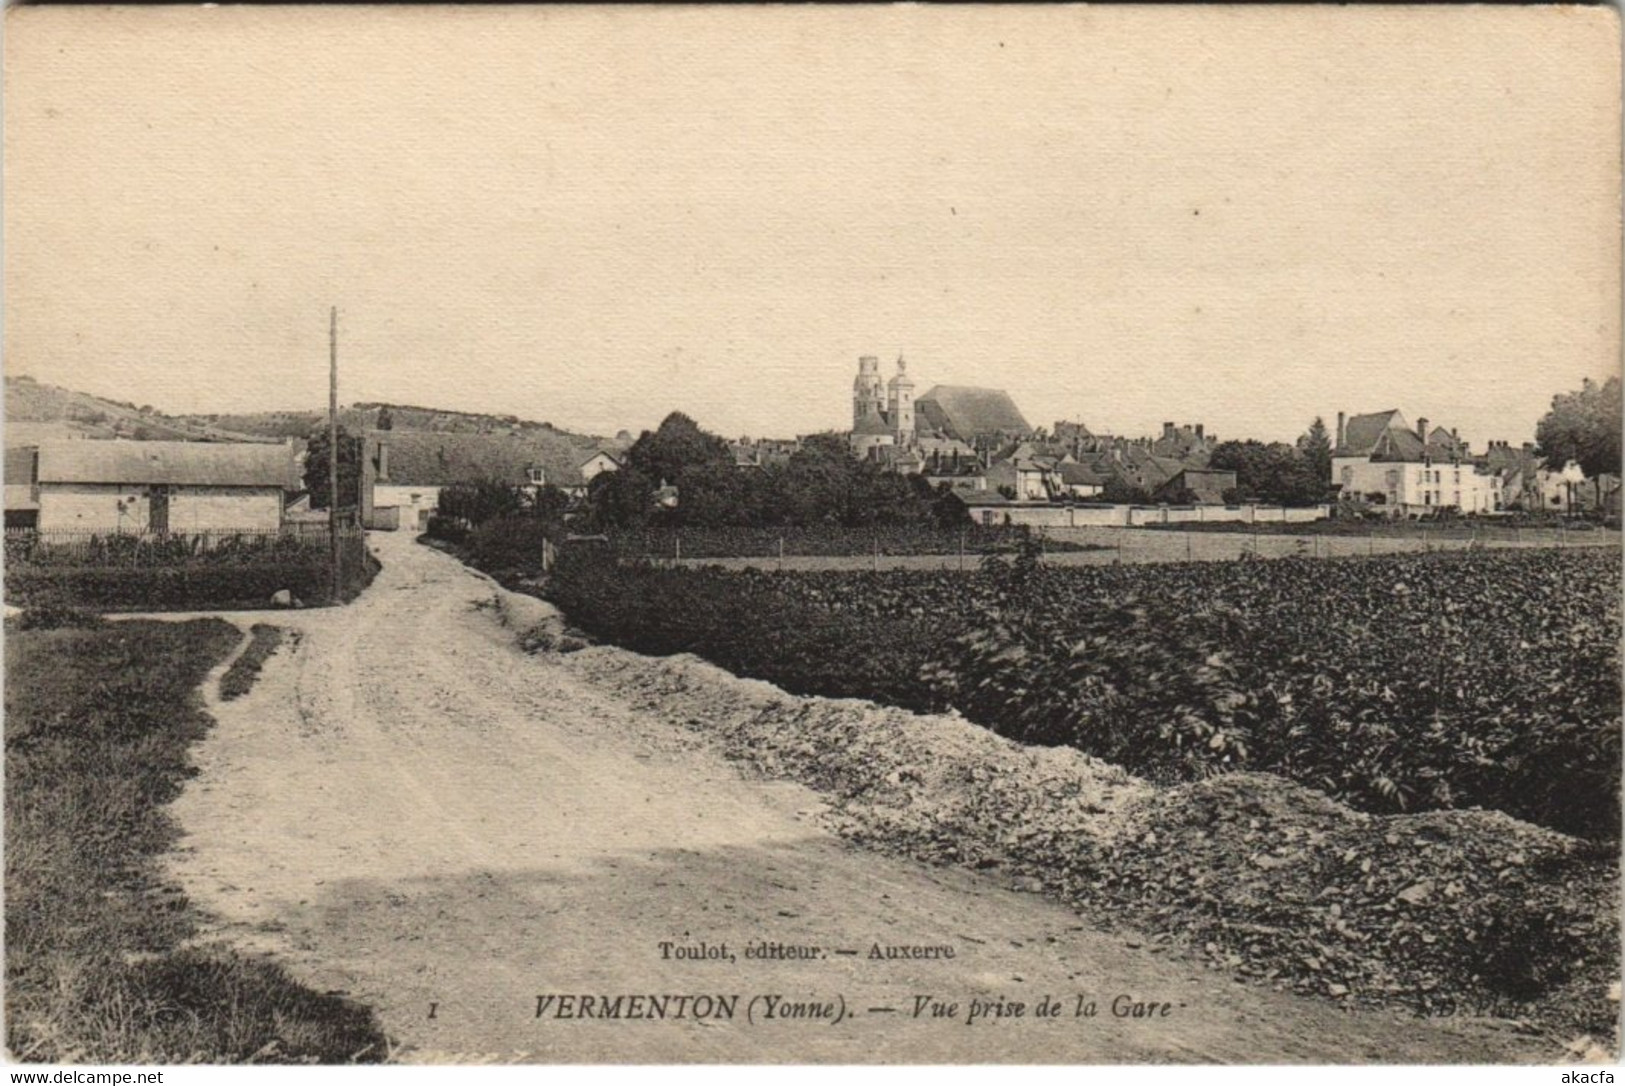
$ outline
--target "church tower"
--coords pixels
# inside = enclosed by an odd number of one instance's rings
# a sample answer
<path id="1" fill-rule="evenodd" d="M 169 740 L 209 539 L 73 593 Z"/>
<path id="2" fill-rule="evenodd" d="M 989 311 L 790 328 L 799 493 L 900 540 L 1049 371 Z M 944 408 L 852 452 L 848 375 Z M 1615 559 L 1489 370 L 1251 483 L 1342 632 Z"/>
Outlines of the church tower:
<path id="1" fill-rule="evenodd" d="M 884 390 L 879 370 L 879 359 L 873 356 L 864 356 L 859 358 L 859 370 L 854 382 L 853 403 L 853 425 L 856 430 L 868 419 L 884 422 Z"/>
<path id="2" fill-rule="evenodd" d="M 897 361 L 897 374 L 889 381 L 889 420 L 895 434 L 896 444 L 900 447 L 914 445 L 915 439 L 914 381 L 906 374 L 906 360 L 900 355 Z"/>

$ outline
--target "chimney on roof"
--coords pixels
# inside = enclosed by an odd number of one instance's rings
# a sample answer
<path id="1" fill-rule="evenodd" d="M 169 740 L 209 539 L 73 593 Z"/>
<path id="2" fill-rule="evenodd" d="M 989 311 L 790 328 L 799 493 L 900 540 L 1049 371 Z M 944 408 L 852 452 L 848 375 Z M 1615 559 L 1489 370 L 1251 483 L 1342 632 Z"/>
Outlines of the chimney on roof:
<path id="1" fill-rule="evenodd" d="M 1345 445 L 1346 435 L 1346 413 L 1340 410 L 1337 415 L 1336 442 L 1336 447 L 1341 447 Z"/>
<path id="2" fill-rule="evenodd" d="M 1534 449 L 1534 443 L 1526 441 L 1522 446 L 1524 452 L 1529 453 L 1533 453 Z"/>
<path id="3" fill-rule="evenodd" d="M 1175 424 L 1170 421 L 1163 423 L 1163 440 L 1172 440 L 1175 436 Z"/>
<path id="4" fill-rule="evenodd" d="M 1195 437 L 1199 442 L 1204 440 L 1204 424 L 1200 423 L 1196 423 L 1194 429 Z"/>
<path id="5" fill-rule="evenodd" d="M 1417 436 L 1425 443 L 1427 439 L 1427 432 L 1428 420 L 1424 417 L 1419 417 L 1417 423 Z"/>

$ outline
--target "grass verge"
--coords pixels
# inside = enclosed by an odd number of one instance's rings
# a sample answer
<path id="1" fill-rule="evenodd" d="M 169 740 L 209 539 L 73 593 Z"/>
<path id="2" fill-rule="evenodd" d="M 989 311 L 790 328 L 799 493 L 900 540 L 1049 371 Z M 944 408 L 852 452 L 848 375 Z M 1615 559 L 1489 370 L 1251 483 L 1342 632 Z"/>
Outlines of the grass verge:
<path id="1" fill-rule="evenodd" d="M 265 663 L 281 644 L 284 632 L 281 627 L 267 624 L 254 624 L 251 628 L 251 641 L 249 646 L 230 666 L 220 680 L 220 693 L 222 700 L 234 700 L 245 695 L 252 689 Z"/>
<path id="2" fill-rule="evenodd" d="M 211 726 L 196 688 L 238 642 L 240 634 L 225 621 L 205 620 L 182 623 L 122 622 L 99 627 L 22 630 L 8 622 L 5 637 L 5 945 L 7 1045 L 11 1058 L 28 1062 L 187 1063 L 380 1061 L 385 1055 L 385 1040 L 368 1009 L 301 987 L 272 963 L 241 957 L 223 946 L 192 946 L 197 920 L 182 892 L 162 879 L 157 862 L 178 832 L 164 810 L 191 771 L 187 751 Z"/>

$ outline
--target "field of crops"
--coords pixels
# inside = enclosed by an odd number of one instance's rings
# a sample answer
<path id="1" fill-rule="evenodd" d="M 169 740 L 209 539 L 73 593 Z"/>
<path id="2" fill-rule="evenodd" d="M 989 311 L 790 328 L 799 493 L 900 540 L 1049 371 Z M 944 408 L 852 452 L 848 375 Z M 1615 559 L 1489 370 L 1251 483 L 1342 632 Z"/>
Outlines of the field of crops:
<path id="1" fill-rule="evenodd" d="M 736 672 L 772 681 L 794 692 L 864 697 L 920 710 L 954 709 L 1001 734 L 1032 743 L 1073 745 L 1159 781 L 1190 780 L 1237 768 L 1276 772 L 1378 813 L 1483 806 L 1569 833 L 1617 838 L 1620 749 L 1620 567 L 1616 551 L 1465 551 L 1329 561 L 1309 559 L 1068 568 L 1027 560 L 990 562 L 981 572 L 781 573 L 623 564 L 568 550 L 547 591 L 575 623 L 597 636 L 651 654 L 692 651 Z"/>

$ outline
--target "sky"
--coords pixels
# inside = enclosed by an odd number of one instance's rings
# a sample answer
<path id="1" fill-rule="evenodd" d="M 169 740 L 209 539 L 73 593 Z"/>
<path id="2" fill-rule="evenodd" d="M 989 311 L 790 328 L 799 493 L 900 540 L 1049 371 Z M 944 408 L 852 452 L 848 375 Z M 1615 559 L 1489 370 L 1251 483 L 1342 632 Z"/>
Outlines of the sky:
<path id="1" fill-rule="evenodd" d="M 595 434 L 649 428 L 674 409 L 727 436 L 782 436 L 848 426 L 858 356 L 905 357 L 921 392 L 935 382 L 1005 387 L 1034 425 L 1080 419 L 1098 432 L 1150 433 L 1166 421 L 1201 422 L 1221 437 L 1295 438 L 1313 417 L 1394 408 L 1457 428 L 1471 440 L 1528 440 L 1553 394 L 1620 370 L 1618 15 L 1604 7 L 898 8 L 10 8 L 5 40 L 5 371 L 178 413 L 325 408 L 329 305 L 339 307 L 341 397 L 513 414 Z"/>

